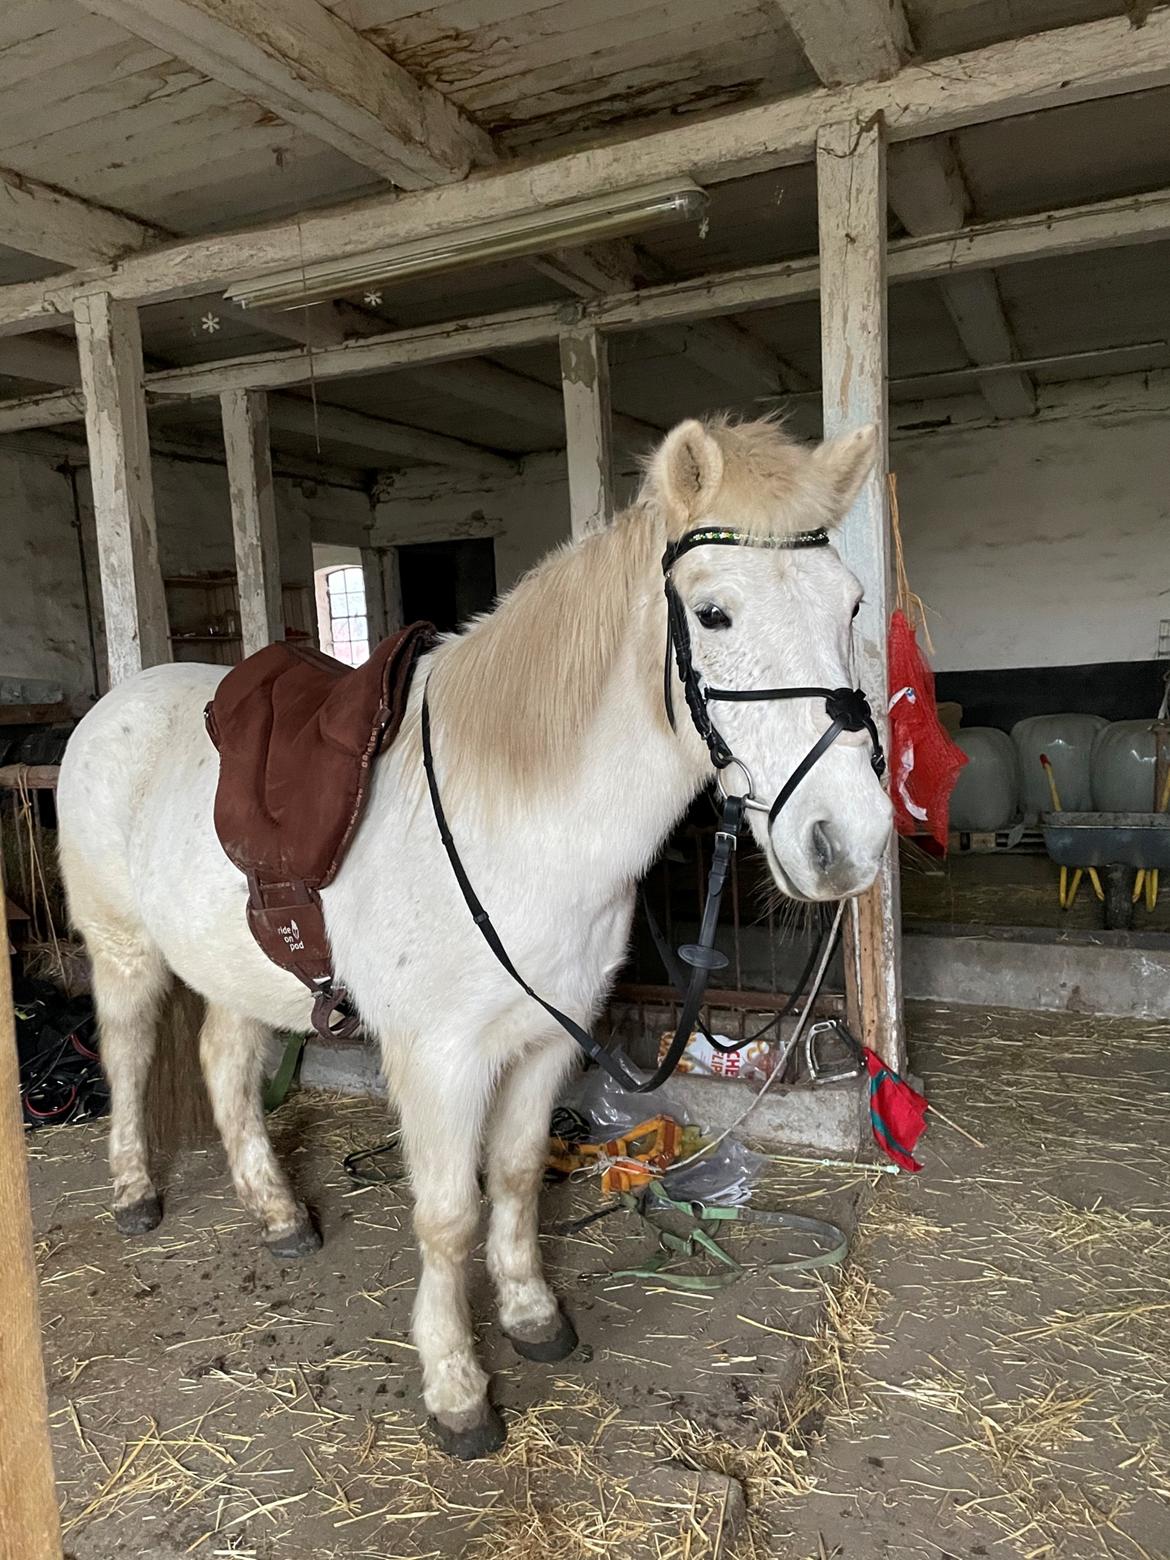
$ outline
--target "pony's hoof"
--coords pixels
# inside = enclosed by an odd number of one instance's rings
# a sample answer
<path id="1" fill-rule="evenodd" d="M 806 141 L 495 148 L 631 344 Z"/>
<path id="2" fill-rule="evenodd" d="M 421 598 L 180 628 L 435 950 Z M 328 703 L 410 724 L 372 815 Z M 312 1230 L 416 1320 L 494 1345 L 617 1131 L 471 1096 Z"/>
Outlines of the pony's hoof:
<path id="1" fill-rule="evenodd" d="M 313 1255 L 321 1249 L 323 1242 L 322 1237 L 310 1220 L 306 1219 L 287 1230 L 264 1236 L 264 1244 L 272 1255 L 280 1259 L 298 1259 Z"/>
<path id="2" fill-rule="evenodd" d="M 504 1446 L 506 1439 L 506 1429 L 503 1419 L 496 1409 L 485 1401 L 481 1416 L 471 1424 L 463 1428 L 453 1428 L 432 1415 L 428 1422 L 438 1447 L 446 1454 L 460 1460 L 474 1460 L 488 1457 Z"/>
<path id="3" fill-rule="evenodd" d="M 140 1199 L 132 1204 L 114 1208 L 113 1213 L 116 1228 L 122 1235 L 129 1236 L 141 1235 L 155 1229 L 162 1221 L 162 1205 L 157 1195 L 151 1195 Z"/>
<path id="4" fill-rule="evenodd" d="M 555 1362 L 567 1358 L 578 1347 L 578 1336 L 572 1323 L 564 1312 L 559 1307 L 556 1317 L 542 1332 L 526 1338 L 515 1334 L 508 1334 L 513 1347 L 522 1358 L 539 1362 Z"/>

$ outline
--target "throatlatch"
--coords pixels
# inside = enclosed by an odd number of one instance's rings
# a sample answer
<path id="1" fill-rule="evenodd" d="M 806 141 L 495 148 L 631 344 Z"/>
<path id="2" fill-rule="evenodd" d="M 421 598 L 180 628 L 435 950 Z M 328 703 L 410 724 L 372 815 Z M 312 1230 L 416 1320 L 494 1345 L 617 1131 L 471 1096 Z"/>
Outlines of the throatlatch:
<path id="1" fill-rule="evenodd" d="M 663 697 L 670 725 L 676 731 L 671 673 L 673 655 L 691 718 L 717 772 L 736 766 L 747 783 L 743 793 L 729 793 L 721 783 L 722 805 L 697 943 L 680 946 L 678 956 L 691 970 L 683 991 L 674 960 L 664 956 L 668 974 L 679 991 L 681 1010 L 675 1033 L 657 1069 L 646 1079 L 633 1074 L 625 1054 L 608 1049 L 587 1030 L 540 995 L 519 973 L 468 877 L 446 819 L 434 764 L 428 685 L 424 689 L 421 716 L 423 758 L 428 790 L 440 837 L 466 905 L 494 956 L 520 988 L 552 1017 L 592 1060 L 631 1093 L 655 1091 L 671 1076 L 697 1024 L 710 974 L 728 962 L 715 945 L 719 908 L 746 808 L 767 812 L 769 828 L 811 768 L 843 732 L 868 731 L 872 743 L 871 766 L 878 777 L 884 773 L 885 761 L 876 725 L 865 692 L 854 688 L 799 687 L 788 689 L 730 690 L 707 687 L 694 666 L 685 607 L 671 579 L 672 566 L 688 551 L 703 545 L 756 546 L 789 550 L 828 546 L 828 535 L 824 528 L 761 539 L 727 528 L 709 527 L 694 529 L 667 547 L 662 562 L 667 609 L 667 636 Z M 748 766 L 736 757 L 710 717 L 709 703 L 775 700 L 823 697 L 830 725 L 797 766 L 771 804 L 758 798 Z M 663 940 L 658 932 L 654 940 L 662 952 Z M 724 1051 L 739 1047 L 719 1045 Z"/>

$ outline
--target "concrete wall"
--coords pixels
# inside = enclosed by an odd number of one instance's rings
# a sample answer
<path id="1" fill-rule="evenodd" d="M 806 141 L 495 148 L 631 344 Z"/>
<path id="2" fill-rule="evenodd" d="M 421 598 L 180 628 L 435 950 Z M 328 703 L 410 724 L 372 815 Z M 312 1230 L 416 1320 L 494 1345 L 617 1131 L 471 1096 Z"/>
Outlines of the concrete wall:
<path id="1" fill-rule="evenodd" d="M 1000 424 L 893 433 L 891 462 L 897 471 L 903 539 L 911 586 L 928 604 L 937 671 L 1148 660 L 1155 654 L 1159 620 L 1170 617 L 1170 416 L 1164 406 L 1119 417 L 1116 408 Z M 477 490 L 470 481 L 436 491 L 416 485 L 385 491 L 376 509 L 375 534 L 382 544 L 464 535 L 494 535 L 499 586 L 503 589 L 568 534 L 568 501 L 562 457 L 538 456 L 528 461 L 523 477 L 506 489 Z M 627 492 L 636 478 L 626 473 Z"/>
<path id="2" fill-rule="evenodd" d="M 93 671 L 79 538 L 68 474 L 54 468 L 51 460 L 3 451 L 0 458 L 0 677 L 33 678 L 58 684 L 69 696 L 93 691 Z"/>
<path id="3" fill-rule="evenodd" d="M 0 449 L 0 676 L 44 679 L 61 683 L 69 697 L 84 699 L 95 691 L 85 591 L 88 582 L 99 665 L 104 657 L 100 587 L 87 470 L 76 471 L 78 504 L 75 509 L 68 471 L 58 459 L 31 449 Z M 217 464 L 156 457 L 153 466 L 160 549 L 165 575 L 235 570 L 226 473 Z M 372 520 L 369 499 L 360 491 L 277 478 L 277 498 L 283 581 L 311 587 L 313 573 L 312 536 L 362 538 Z"/>
<path id="4" fill-rule="evenodd" d="M 943 671 L 1149 659 L 1155 652 L 1159 621 L 1170 616 L 1170 394 L 1152 403 L 1125 387 L 1086 395 L 1087 409 L 994 426 L 971 425 L 896 434 L 892 443 L 910 583 L 930 606 L 936 668 Z M 0 453 L 0 674 L 61 682 L 75 696 L 93 692 L 92 660 L 78 533 L 68 475 L 54 456 L 9 444 Z M 563 456 L 532 456 L 518 481 L 485 492 L 470 479 L 404 477 L 383 488 L 372 519 L 378 545 L 469 536 L 493 537 L 498 585 L 504 590 L 569 533 Z M 154 469 L 163 568 L 168 574 L 231 570 L 233 559 L 225 473 L 213 464 L 157 457 Z M 308 584 L 313 570 L 310 540 L 352 545 L 363 538 L 372 518 L 367 498 L 356 490 L 277 479 L 285 582 Z M 81 532 L 100 637 L 100 603 L 87 474 L 78 472 Z M 621 485 L 628 494 L 637 478 L 626 471 Z"/>
<path id="5" fill-rule="evenodd" d="M 927 603 L 937 671 L 1147 660 L 1155 656 L 1159 619 L 1170 618 L 1170 419 L 1164 411 L 1117 423 L 1105 415 L 1048 422 L 1032 421 L 900 438 L 893 445 L 907 567 L 912 587 Z"/>

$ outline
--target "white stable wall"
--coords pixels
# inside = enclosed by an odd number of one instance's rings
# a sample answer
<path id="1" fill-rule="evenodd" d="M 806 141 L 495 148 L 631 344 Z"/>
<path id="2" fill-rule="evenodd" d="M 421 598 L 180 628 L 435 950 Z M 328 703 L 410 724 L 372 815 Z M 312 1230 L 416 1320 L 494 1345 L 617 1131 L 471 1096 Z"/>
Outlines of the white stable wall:
<path id="1" fill-rule="evenodd" d="M 1160 620 L 1170 617 L 1170 395 L 1150 396 L 1148 381 L 1134 389 L 1119 379 L 1101 405 L 1092 390 L 1054 391 L 1036 419 L 893 433 L 890 456 L 897 475 L 906 562 L 912 587 L 929 606 L 935 670 L 955 671 L 1152 659 Z M 503 488 L 477 489 L 472 479 L 389 488 L 377 504 L 374 535 L 380 546 L 473 534 L 495 537 L 498 584 L 502 590 L 568 534 L 568 498 L 562 456 L 533 456 L 519 479 Z M 628 472 L 623 480 L 628 493 L 635 478 Z"/>
<path id="2" fill-rule="evenodd" d="M 0 450 L 0 678 L 30 678 L 56 683 L 70 696 L 92 691 L 93 673 L 79 541 L 68 474 L 56 469 L 49 458 Z"/>
<path id="3" fill-rule="evenodd" d="M 1170 617 L 1170 415 L 1163 411 L 1117 422 L 1107 415 L 1052 421 L 1010 422 L 987 428 L 935 432 L 896 440 L 892 447 L 910 586 L 927 602 L 937 672 L 1145 660 L 1155 656 L 1159 621 Z"/>
<path id="4" fill-rule="evenodd" d="M 82 559 L 69 476 L 60 458 L 20 446 L 0 449 L 0 677 L 38 678 L 62 684 L 68 697 L 84 701 L 94 693 L 93 661 L 85 605 Z M 155 456 L 153 470 L 161 561 L 166 576 L 235 570 L 226 472 L 218 464 Z M 362 491 L 277 477 L 276 484 L 283 583 L 312 587 L 312 536 L 363 538 L 372 520 L 369 499 Z M 104 663 L 100 588 L 87 470 L 77 471 L 81 537 L 85 554 L 99 665 Z"/>

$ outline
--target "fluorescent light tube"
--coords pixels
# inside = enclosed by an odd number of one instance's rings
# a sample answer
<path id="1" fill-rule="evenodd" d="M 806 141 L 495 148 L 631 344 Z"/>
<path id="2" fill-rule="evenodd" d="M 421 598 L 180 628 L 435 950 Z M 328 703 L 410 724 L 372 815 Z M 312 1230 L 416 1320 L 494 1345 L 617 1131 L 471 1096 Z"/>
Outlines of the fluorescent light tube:
<path id="1" fill-rule="evenodd" d="M 224 297 L 244 307 L 289 309 L 391 284 L 413 277 L 584 244 L 673 222 L 703 217 L 707 203 L 706 191 L 688 179 L 674 179 L 476 225 L 437 237 L 422 239 L 344 259 L 293 268 L 230 286 Z"/>

